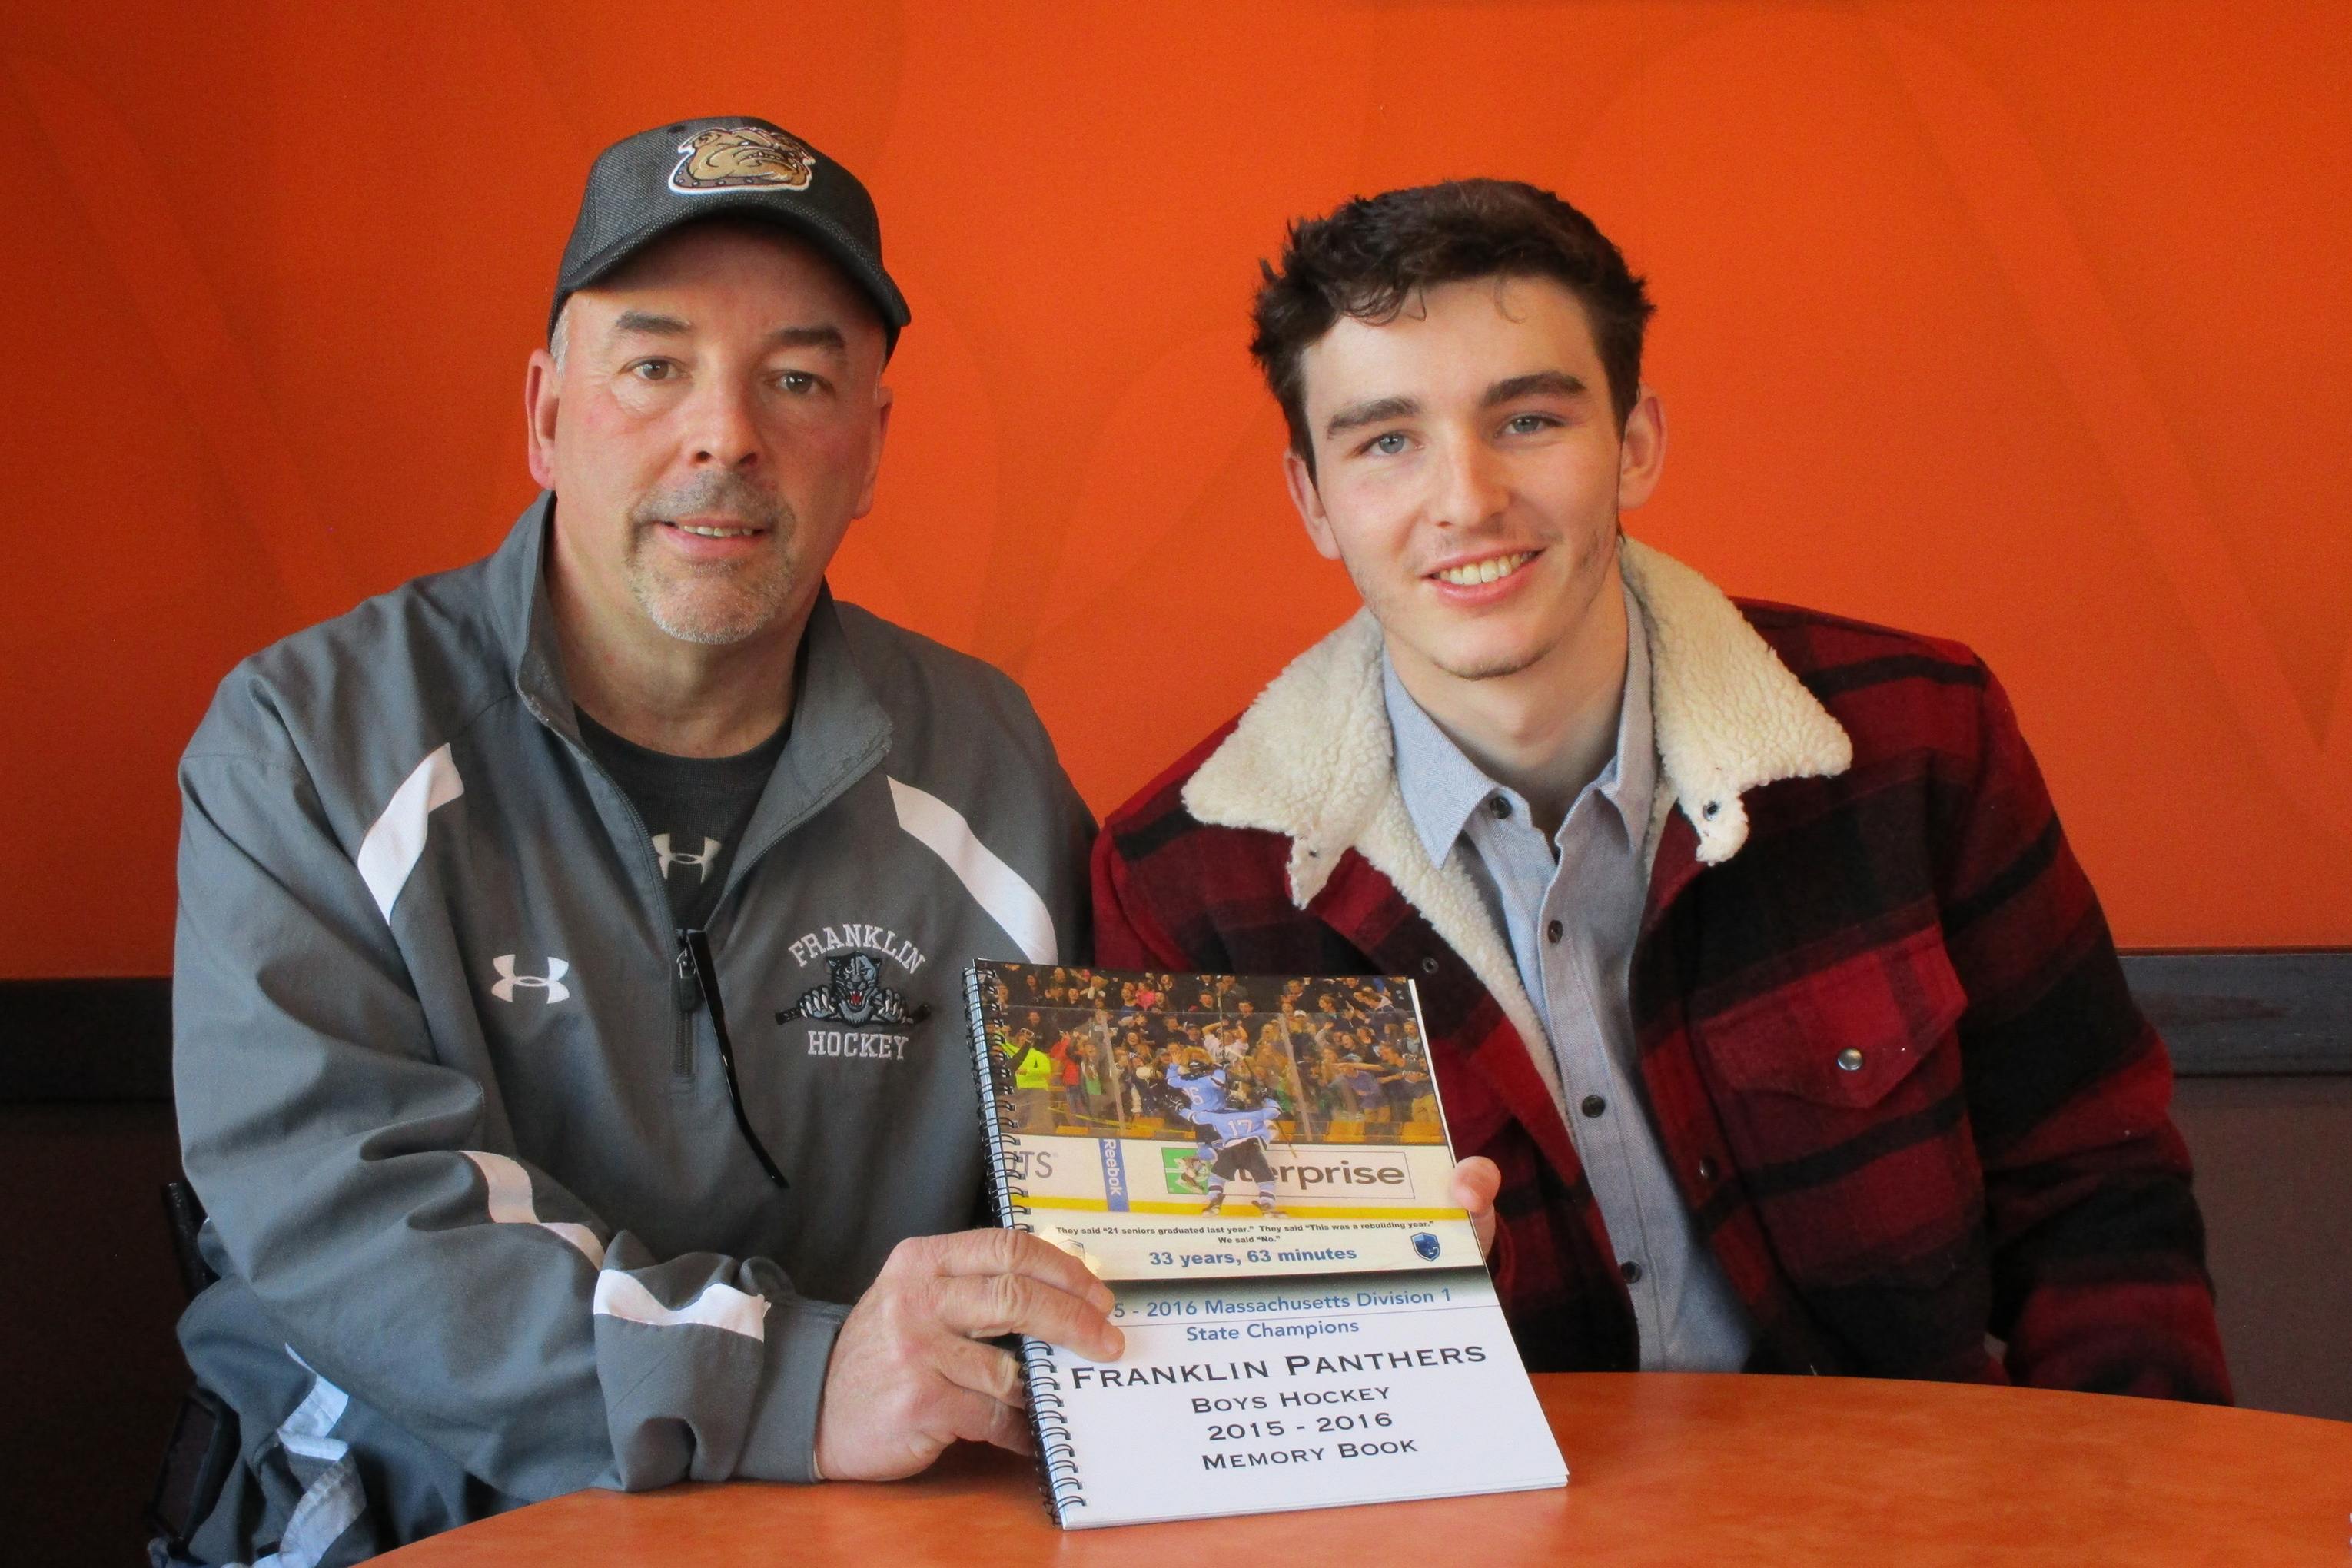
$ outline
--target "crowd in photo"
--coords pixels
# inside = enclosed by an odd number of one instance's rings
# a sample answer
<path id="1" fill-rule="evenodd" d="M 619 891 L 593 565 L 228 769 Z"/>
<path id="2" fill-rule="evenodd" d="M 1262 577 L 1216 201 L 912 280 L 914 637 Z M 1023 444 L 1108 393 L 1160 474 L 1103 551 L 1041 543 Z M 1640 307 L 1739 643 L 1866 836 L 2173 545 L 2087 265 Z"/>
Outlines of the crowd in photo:
<path id="1" fill-rule="evenodd" d="M 1388 1143 L 1442 1142 L 1434 1089 L 1409 986 L 1379 976 L 1301 979 L 1108 973 L 1072 967 L 1004 966 L 996 985 L 992 1037 L 1021 1132 L 1180 1140 L 1195 1135 L 1184 1093 L 1171 1079 L 1222 1071 L 1229 1104 L 1276 1106 L 1281 1141 Z"/>

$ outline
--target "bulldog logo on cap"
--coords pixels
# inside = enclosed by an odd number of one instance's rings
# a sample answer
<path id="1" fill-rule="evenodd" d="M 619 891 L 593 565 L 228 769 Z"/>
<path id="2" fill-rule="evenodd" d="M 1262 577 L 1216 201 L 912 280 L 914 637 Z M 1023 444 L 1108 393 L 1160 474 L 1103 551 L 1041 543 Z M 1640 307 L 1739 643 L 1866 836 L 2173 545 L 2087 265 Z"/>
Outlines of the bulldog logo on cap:
<path id="1" fill-rule="evenodd" d="M 796 191 L 808 188 L 815 168 L 812 150 L 789 136 L 761 126 L 707 129 L 675 150 L 684 155 L 668 178 L 669 189 L 684 195 L 749 187 L 773 187 Z"/>

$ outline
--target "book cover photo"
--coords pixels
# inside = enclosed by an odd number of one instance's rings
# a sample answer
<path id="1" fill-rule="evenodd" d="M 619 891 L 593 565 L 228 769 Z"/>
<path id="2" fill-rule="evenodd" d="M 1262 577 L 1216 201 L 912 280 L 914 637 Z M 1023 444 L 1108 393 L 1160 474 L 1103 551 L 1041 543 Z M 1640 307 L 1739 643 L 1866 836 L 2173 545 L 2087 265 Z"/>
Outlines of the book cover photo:
<path id="1" fill-rule="evenodd" d="M 1412 984 L 1402 978 L 1181 975 L 986 963 L 966 974 L 997 1215 L 1076 1255 L 1113 1289 L 1128 1350 L 1118 1363 L 1095 1364 L 1043 1342 L 1024 1342 L 1024 1357 L 1049 1506 L 1065 1528 L 1565 1485 L 1567 1472 L 1519 1361 L 1467 1215 L 1451 1201 L 1452 1152 Z"/>
<path id="2" fill-rule="evenodd" d="M 1005 965 L 994 975 L 998 1059 L 1010 1093 L 1010 1173 L 1038 1235 L 1084 1258 L 1106 1280 L 1176 1279 L 1275 1267 L 1290 1274 L 1455 1267 L 1478 1260 L 1468 1221 L 1447 1199 L 1453 1163 L 1408 983 L 1376 978 L 1314 981 L 1214 976 L 1133 975 Z"/>

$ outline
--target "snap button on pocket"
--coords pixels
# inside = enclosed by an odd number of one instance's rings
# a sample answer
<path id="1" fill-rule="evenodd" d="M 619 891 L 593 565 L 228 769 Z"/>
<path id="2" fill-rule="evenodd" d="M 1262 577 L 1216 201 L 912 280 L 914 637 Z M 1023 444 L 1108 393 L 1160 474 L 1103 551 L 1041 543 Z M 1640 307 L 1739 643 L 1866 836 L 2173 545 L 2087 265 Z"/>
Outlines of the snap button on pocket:
<path id="1" fill-rule="evenodd" d="M 1921 1062 L 1954 1042 L 1956 1025 L 1965 1010 L 1966 994 L 1943 950 L 1938 929 L 1931 926 L 1891 944 L 1869 949 L 1825 970 L 1795 977 L 1699 1021 L 1702 1064 L 1730 1089 L 1788 1095 L 1850 1111 L 1876 1105 L 1911 1079 Z"/>

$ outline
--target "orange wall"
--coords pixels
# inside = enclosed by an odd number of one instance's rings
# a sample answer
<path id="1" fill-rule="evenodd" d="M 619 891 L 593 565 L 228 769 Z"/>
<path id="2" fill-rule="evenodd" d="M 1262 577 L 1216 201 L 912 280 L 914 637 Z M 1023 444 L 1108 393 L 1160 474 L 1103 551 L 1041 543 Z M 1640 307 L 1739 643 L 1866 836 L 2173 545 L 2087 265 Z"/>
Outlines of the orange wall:
<path id="1" fill-rule="evenodd" d="M 1245 360 L 1243 308 L 1285 220 L 1362 191 L 1481 172 L 1552 184 L 1622 239 L 1662 302 L 1651 364 L 1675 436 L 1664 491 L 1630 526 L 1738 591 L 1813 604 L 1971 641 L 2009 681 L 2073 834 L 2128 944 L 2352 943 L 2352 412 L 2350 5 L 2326 3 L 1567 4 L 796 5 L 721 0 L 673 8 L 591 0 L 195 6 L 134 0 L 116 6 L 16 6 L 0 25 L 0 275 L 20 337 L 0 378 L 0 456 L 11 511 L 0 627 L 9 736 L 0 789 L 0 975 L 160 972 L 169 964 L 175 757 L 219 677 L 244 652 L 404 579 L 485 552 L 526 500 L 519 386 L 587 161 L 605 142 L 674 115 L 757 111 L 805 134 L 870 181 L 915 318 L 894 370 L 900 398 L 880 506 L 835 563 L 838 591 L 1010 669 L 1027 684 L 1096 808 L 1113 805 L 1352 607 L 1345 579 L 1307 550 L 1277 486 L 1278 418 Z"/>

